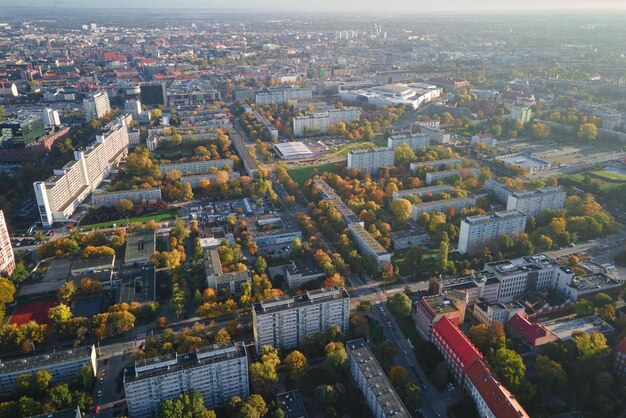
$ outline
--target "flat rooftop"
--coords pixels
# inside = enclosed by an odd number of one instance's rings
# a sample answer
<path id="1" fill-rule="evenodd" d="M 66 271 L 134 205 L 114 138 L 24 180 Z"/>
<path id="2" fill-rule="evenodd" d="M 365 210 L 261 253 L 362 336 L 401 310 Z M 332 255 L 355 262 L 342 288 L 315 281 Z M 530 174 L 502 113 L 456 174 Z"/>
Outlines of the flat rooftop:
<path id="1" fill-rule="evenodd" d="M 143 230 L 134 232 L 128 235 L 125 252 L 125 264 L 131 264 L 135 262 L 148 262 L 155 251 L 156 244 L 155 239 L 155 232 L 152 230 Z"/>
<path id="2" fill-rule="evenodd" d="M 581 276 L 575 277 L 570 285 L 573 288 L 580 292 L 589 291 L 597 291 L 603 289 L 609 289 L 621 286 L 621 283 L 603 273 L 599 272 Z"/>
<path id="3" fill-rule="evenodd" d="M 572 332 L 577 331 L 582 331 L 588 333 L 598 332 L 601 333 L 607 333 L 612 332 L 614 328 L 596 315 L 586 317 L 566 320 L 559 320 L 541 324 L 556 335 L 562 341 L 566 341 L 572 338 Z"/>
<path id="4" fill-rule="evenodd" d="M 436 295 L 432 296 L 425 296 L 421 299 L 429 306 L 433 312 L 443 314 L 452 313 L 458 311 L 456 307 L 453 303 L 454 301 L 444 295 Z"/>
<path id="5" fill-rule="evenodd" d="M 361 224 L 357 223 L 349 224 L 349 229 L 354 233 L 358 235 L 365 243 L 375 254 L 380 255 L 388 254 L 389 252 L 374 238 L 372 236 Z"/>
<path id="6" fill-rule="evenodd" d="M 496 261 L 485 264 L 501 275 L 511 275 L 526 271 L 536 271 L 546 269 L 562 267 L 557 261 L 543 254 L 540 254 L 532 256 L 527 256 L 514 259 Z M 567 271 L 571 271 L 566 267 L 564 267 Z"/>
<path id="7" fill-rule="evenodd" d="M 484 215 L 480 215 L 467 217 L 464 221 L 470 224 L 474 225 L 491 222 L 516 218 L 524 218 L 527 216 L 516 210 L 510 210 L 508 211 L 503 211 L 497 212 L 490 214 Z"/>
<path id="8" fill-rule="evenodd" d="M 154 301 L 156 296 L 155 269 L 151 264 L 147 266 L 124 268 L 120 273 L 121 283 L 118 290 L 119 303 L 129 303 L 134 302 L 145 303 Z"/>
<path id="9" fill-rule="evenodd" d="M 307 418 L 307 414 L 299 390 L 292 390 L 292 391 L 281 393 L 276 395 L 276 403 L 278 408 L 282 409 L 285 418 Z"/>
<path id="10" fill-rule="evenodd" d="M 449 159 L 439 160 L 410 163 L 410 168 L 414 170 L 415 168 L 420 167 L 434 166 L 445 165 L 458 165 L 462 164 L 462 160 L 457 158 L 453 158 Z"/>
<path id="11" fill-rule="evenodd" d="M 253 305 L 253 310 L 259 314 L 263 314 L 296 308 L 301 305 L 326 302 L 332 300 L 349 298 L 348 292 L 343 288 L 324 288 L 315 290 L 308 291 L 304 294 L 295 296 L 285 296 L 278 298 L 264 300 Z"/>
<path id="12" fill-rule="evenodd" d="M 79 347 L 74 349 L 51 352 L 5 361 L 0 361 L 0 374 L 17 373 L 15 372 L 25 371 L 47 367 L 51 364 L 61 364 L 74 361 L 80 359 L 90 359 L 93 350 L 95 350 L 94 345 L 86 347 Z"/>
<path id="13" fill-rule="evenodd" d="M 313 152 L 302 142 L 285 142 L 275 144 L 274 147 L 279 154 L 283 157 L 286 158 L 298 156 L 312 156 Z"/>
<path id="14" fill-rule="evenodd" d="M 530 155 L 528 154 L 521 153 L 517 154 L 513 154 L 496 157 L 508 165 L 514 165 L 524 167 L 540 167 L 551 164 L 549 161 L 545 160 Z"/>
<path id="15" fill-rule="evenodd" d="M 396 199 L 396 196 L 399 197 L 410 195 L 416 196 L 420 196 L 428 194 L 433 194 L 445 192 L 454 191 L 454 187 L 449 185 L 441 185 L 437 186 L 433 186 L 416 188 L 411 189 L 401 190 L 397 192 L 394 192 L 394 199 Z"/>
<path id="16" fill-rule="evenodd" d="M 276 234 L 280 234 L 299 231 L 300 230 L 292 216 L 279 214 L 270 214 L 266 215 L 262 215 L 254 217 L 246 217 L 248 232 L 253 238 L 259 236 L 271 236 Z"/>

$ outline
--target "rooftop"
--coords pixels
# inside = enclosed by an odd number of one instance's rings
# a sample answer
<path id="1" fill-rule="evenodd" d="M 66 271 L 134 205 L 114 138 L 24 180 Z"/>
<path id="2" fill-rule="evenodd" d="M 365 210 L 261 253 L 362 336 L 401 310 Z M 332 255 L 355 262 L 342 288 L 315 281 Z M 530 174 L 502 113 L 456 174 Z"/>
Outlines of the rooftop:
<path id="1" fill-rule="evenodd" d="M 45 413 L 38 415 L 33 416 L 30 418 L 80 418 L 83 416 L 80 411 L 79 407 L 70 408 L 61 410 L 53 412 Z"/>
<path id="2" fill-rule="evenodd" d="M 433 296 L 425 296 L 421 299 L 423 303 L 429 306 L 432 311 L 437 314 L 443 314 L 452 313 L 458 311 L 457 307 L 454 305 L 455 301 L 451 299 L 444 295 L 435 295 Z"/>
<path id="3" fill-rule="evenodd" d="M 304 155 L 314 155 L 311 151 L 304 143 L 300 142 L 285 142 L 275 144 L 274 147 L 283 157 L 290 157 Z"/>
<path id="4" fill-rule="evenodd" d="M 444 185 L 440 185 L 438 186 L 434 186 L 415 188 L 411 189 L 401 190 L 397 192 L 394 192 L 394 199 L 396 195 L 399 197 L 410 195 L 417 196 L 422 196 L 428 194 L 433 194 L 452 191 L 454 190 L 454 186 Z"/>
<path id="5" fill-rule="evenodd" d="M 94 345 L 86 347 L 79 347 L 74 349 L 51 352 L 51 353 L 40 354 L 7 361 L 0 361 L 0 374 L 16 373 L 17 372 L 43 368 L 51 364 L 60 364 L 82 359 L 90 359 L 93 350 L 95 350 Z"/>
<path id="6" fill-rule="evenodd" d="M 367 385 L 375 394 L 377 402 L 382 408 L 386 416 L 406 417 L 410 417 L 409 413 L 398 396 L 387 377 L 373 355 L 366 343 L 363 339 L 347 341 L 346 346 L 351 362 L 355 363 L 367 380 Z"/>
<path id="7" fill-rule="evenodd" d="M 352 155 L 362 154 L 377 153 L 394 153 L 393 149 L 385 147 L 378 147 L 380 148 L 366 149 L 362 149 L 350 151 L 351 156 Z"/>
<path id="8" fill-rule="evenodd" d="M 276 404 L 278 408 L 282 409 L 285 418 L 307 418 L 307 415 L 299 390 L 292 390 L 292 391 L 281 393 L 276 395 Z"/>
<path id="9" fill-rule="evenodd" d="M 601 272 L 589 274 L 582 276 L 574 277 L 570 285 L 569 286 L 575 289 L 579 292 L 597 291 L 601 289 L 609 289 L 621 286 L 621 283 Z"/>
<path id="10" fill-rule="evenodd" d="M 500 275 L 512 275 L 527 271 L 537 271 L 545 269 L 558 268 L 563 267 L 553 259 L 543 254 L 537 254 L 539 255 L 521 257 L 516 259 L 495 261 L 485 264 L 488 268 L 496 272 Z M 566 271 L 572 272 L 565 267 Z"/>
<path id="11" fill-rule="evenodd" d="M 156 245 L 155 240 L 155 232 L 152 230 L 143 230 L 134 232 L 128 235 L 125 252 L 125 264 L 131 264 L 135 262 L 147 262 L 154 253 Z"/>
<path id="12" fill-rule="evenodd" d="M 372 236 L 361 224 L 357 223 L 349 224 L 349 229 L 359 236 L 365 243 L 375 254 L 380 255 L 388 254 L 389 252 L 374 238 Z"/>
<path id="13" fill-rule="evenodd" d="M 603 333 L 613 332 L 614 328 L 596 315 L 593 315 L 589 317 L 551 321 L 543 324 L 548 330 L 552 332 L 562 341 L 566 341 L 572 338 L 572 332 L 576 331 L 580 331 L 588 333 L 598 332 Z"/>
<path id="14" fill-rule="evenodd" d="M 247 228 L 248 232 L 252 237 L 263 236 L 271 236 L 277 234 L 282 234 L 291 232 L 295 232 L 300 230 L 292 216 L 279 214 L 266 214 L 268 215 L 263 215 L 246 218 L 247 222 Z"/>
<path id="15" fill-rule="evenodd" d="M 343 288 L 324 288 L 315 290 L 308 291 L 304 294 L 295 296 L 290 296 L 286 295 L 279 298 L 269 299 L 264 300 L 253 305 L 254 311 L 260 314 L 280 311 L 295 308 L 302 305 L 325 302 L 337 299 L 349 299 L 349 293 Z"/>
<path id="16" fill-rule="evenodd" d="M 460 328 L 456 326 L 445 316 L 434 325 L 432 332 L 433 335 L 438 334 L 445 343 L 446 343 L 449 350 L 455 353 L 459 360 L 463 371 L 475 361 L 482 358 L 482 354 L 480 352 L 470 341 L 460 329 Z"/>
<path id="17" fill-rule="evenodd" d="M 411 163 L 409 167 L 413 170 L 418 167 L 435 166 L 447 164 L 448 165 L 460 165 L 462 162 L 462 160 L 457 158 L 451 158 L 449 159 L 439 160 L 420 162 Z"/>
<path id="18" fill-rule="evenodd" d="M 511 318 L 507 324 L 507 326 L 511 327 L 533 347 L 537 346 L 537 340 L 547 337 L 549 337 L 545 342 L 545 343 L 558 340 L 558 336 L 548 329 L 536 323 L 531 323 L 525 318 L 518 314 L 516 314 Z"/>
<path id="19" fill-rule="evenodd" d="M 464 219 L 463 222 L 466 222 L 470 224 L 475 225 L 496 221 L 500 220 L 504 220 L 516 218 L 525 218 L 526 216 L 520 212 L 515 210 L 511 210 L 507 211 L 496 212 L 491 214 L 483 215 L 471 216 Z"/>

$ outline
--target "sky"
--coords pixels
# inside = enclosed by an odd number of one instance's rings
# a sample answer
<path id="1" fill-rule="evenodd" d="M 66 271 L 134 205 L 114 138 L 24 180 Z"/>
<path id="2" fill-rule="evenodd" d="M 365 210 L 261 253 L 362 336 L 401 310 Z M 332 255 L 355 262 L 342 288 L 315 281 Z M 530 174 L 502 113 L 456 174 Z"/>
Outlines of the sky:
<path id="1" fill-rule="evenodd" d="M 459 12 L 463 11 L 484 12 L 501 12 L 543 10 L 570 11 L 579 10 L 626 10 L 626 0 L 444 0 L 440 1 L 426 0 L 312 0 L 305 1 L 299 0 L 175 0 L 108 0 L 104 2 L 91 0 L 0 0 L 0 8 L 14 5 L 36 7 L 45 6 L 49 7 L 114 8 L 194 8 L 230 10 L 307 11 L 325 12 L 340 11 L 379 12 L 396 12 L 400 11 L 417 13 L 422 12 Z"/>

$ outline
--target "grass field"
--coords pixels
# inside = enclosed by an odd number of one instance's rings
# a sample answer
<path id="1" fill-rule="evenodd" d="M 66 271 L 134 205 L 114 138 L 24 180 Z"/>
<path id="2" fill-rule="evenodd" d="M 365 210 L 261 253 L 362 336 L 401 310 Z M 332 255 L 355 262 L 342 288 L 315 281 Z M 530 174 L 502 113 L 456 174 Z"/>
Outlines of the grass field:
<path id="1" fill-rule="evenodd" d="M 143 223 L 152 220 L 159 222 L 176 219 L 176 209 L 169 209 L 165 211 L 153 213 L 144 215 L 138 217 L 130 218 L 126 218 L 105 222 L 87 225 L 81 225 L 80 228 L 81 230 L 85 230 L 93 228 L 105 228 L 112 227 L 113 223 L 118 226 L 136 222 Z"/>
<path id="2" fill-rule="evenodd" d="M 602 179 L 614 182 L 626 182 L 626 175 L 620 174 L 621 173 L 617 173 L 610 171 L 603 170 L 599 171 L 596 171 L 589 173 L 594 176 Z"/>
<path id="3" fill-rule="evenodd" d="M 8 322 L 10 324 L 21 325 L 33 320 L 40 324 L 52 325 L 48 315 L 48 311 L 49 309 L 58 305 L 58 301 L 48 300 L 24 305 L 18 305 L 16 309 L 13 312 Z"/>
<path id="4" fill-rule="evenodd" d="M 311 165 L 300 167 L 291 168 L 287 170 L 291 178 L 295 181 L 302 187 L 305 181 L 312 176 L 312 172 L 316 169 L 321 173 L 331 171 L 333 167 L 337 164 L 343 165 L 345 163 L 326 163 L 324 164 L 319 164 Z"/>

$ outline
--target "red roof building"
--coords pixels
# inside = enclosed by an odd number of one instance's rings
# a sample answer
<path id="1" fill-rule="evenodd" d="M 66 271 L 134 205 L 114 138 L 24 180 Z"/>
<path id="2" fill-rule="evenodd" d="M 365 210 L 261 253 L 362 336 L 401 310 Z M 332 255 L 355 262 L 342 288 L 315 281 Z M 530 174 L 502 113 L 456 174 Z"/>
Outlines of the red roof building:
<path id="1" fill-rule="evenodd" d="M 465 389 L 473 399 L 476 405 L 479 416 L 484 417 L 511 418 L 529 418 L 529 416 L 515 398 L 501 383 L 497 381 L 493 374 L 484 361 L 478 359 L 466 369 Z"/>
<path id="2" fill-rule="evenodd" d="M 525 318 L 518 314 L 516 314 L 511 318 L 507 324 L 507 327 L 516 334 L 526 340 L 533 349 L 545 344 L 558 341 L 559 339 L 555 334 L 546 328 L 536 323 L 531 323 Z"/>
<path id="3" fill-rule="evenodd" d="M 480 351 L 476 348 L 459 328 L 455 325 L 444 315 L 433 327 L 431 333 L 431 337 L 432 341 L 441 353 L 457 381 L 463 383 L 466 369 L 475 361 L 482 358 Z"/>
<path id="4" fill-rule="evenodd" d="M 622 376 L 626 376 L 626 336 L 617 344 L 615 351 L 615 356 L 614 369 L 615 373 Z"/>

